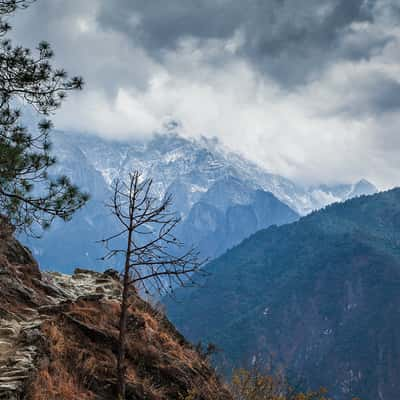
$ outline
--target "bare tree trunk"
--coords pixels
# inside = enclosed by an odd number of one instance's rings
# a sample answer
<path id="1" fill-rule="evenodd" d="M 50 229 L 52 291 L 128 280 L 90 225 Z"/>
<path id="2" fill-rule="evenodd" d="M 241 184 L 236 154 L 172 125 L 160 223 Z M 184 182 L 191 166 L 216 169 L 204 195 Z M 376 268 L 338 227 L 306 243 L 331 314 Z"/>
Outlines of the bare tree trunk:
<path id="1" fill-rule="evenodd" d="M 125 365 L 126 337 L 128 308 L 129 306 L 128 299 L 129 295 L 130 267 L 130 263 L 131 241 L 132 231 L 129 230 L 128 246 L 126 255 L 123 282 L 123 290 L 121 304 L 121 310 L 119 324 L 119 334 L 117 364 L 117 400 L 126 400 Z"/>
<path id="2" fill-rule="evenodd" d="M 170 292 L 175 285 L 185 286 L 185 282 L 181 277 L 189 277 L 193 273 L 199 270 L 201 263 L 198 259 L 198 254 L 192 247 L 180 256 L 171 251 L 171 247 L 180 248 L 184 245 L 174 236 L 172 232 L 180 220 L 175 214 L 169 211 L 172 196 L 168 195 L 160 204 L 157 199 L 151 195 L 152 179 L 146 179 L 140 183 L 140 173 L 136 171 L 129 175 L 129 183 L 121 183 L 117 180 L 114 185 L 114 192 L 112 203 L 108 205 L 121 225 L 121 231 L 101 241 L 106 245 L 108 251 L 102 260 L 107 260 L 122 254 L 125 260 L 122 281 L 123 286 L 119 324 L 119 335 L 117 361 L 117 400 L 126 400 L 126 369 L 125 364 L 127 341 L 127 321 L 130 302 L 130 289 L 147 292 L 146 282 L 150 280 L 152 288 L 158 289 L 159 293 Z M 127 233 L 127 244 L 122 248 L 110 248 L 109 244 L 114 240 L 121 237 L 125 238 Z"/>

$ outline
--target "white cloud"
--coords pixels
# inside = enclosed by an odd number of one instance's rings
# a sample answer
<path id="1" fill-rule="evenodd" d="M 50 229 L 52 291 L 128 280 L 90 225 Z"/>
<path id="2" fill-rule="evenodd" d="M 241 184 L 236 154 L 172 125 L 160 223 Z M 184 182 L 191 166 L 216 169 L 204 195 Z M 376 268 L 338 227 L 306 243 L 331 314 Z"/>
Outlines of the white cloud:
<path id="1" fill-rule="evenodd" d="M 374 24 L 365 22 L 353 24 L 342 36 L 341 51 L 346 52 L 351 48 L 372 50 L 364 57 L 335 59 L 312 80 L 300 86 L 285 88 L 248 59 L 239 55 L 239 49 L 246 45 L 244 33 L 238 28 L 230 38 L 208 40 L 192 38 L 181 39 L 176 49 L 163 50 L 159 57 L 154 57 L 130 38 L 120 32 L 103 28 L 96 23 L 96 14 L 99 0 L 91 0 L 92 7 L 79 8 L 77 0 L 72 0 L 67 13 L 59 15 L 63 3 L 55 0 L 48 12 L 51 17 L 46 27 L 36 29 L 30 40 L 35 41 L 45 34 L 62 52 L 57 59 L 69 69 L 83 71 L 88 86 L 83 93 L 73 95 L 55 118 L 58 128 L 93 133 L 111 137 L 146 136 L 161 128 L 166 117 L 173 117 L 182 122 L 184 134 L 192 136 L 204 135 L 217 136 L 231 148 L 264 165 L 272 171 L 308 183 L 350 181 L 364 177 L 383 187 L 399 184 L 397 170 L 400 165 L 400 140 L 397 133 L 400 120 L 395 83 L 400 83 L 400 30 L 390 23 L 384 13 Z M 33 11 L 28 10 L 17 24 L 20 41 L 26 41 L 26 33 L 30 25 L 23 26 Z M 130 15 L 131 24 L 139 24 L 140 16 Z M 330 10 L 320 8 L 321 19 Z"/>

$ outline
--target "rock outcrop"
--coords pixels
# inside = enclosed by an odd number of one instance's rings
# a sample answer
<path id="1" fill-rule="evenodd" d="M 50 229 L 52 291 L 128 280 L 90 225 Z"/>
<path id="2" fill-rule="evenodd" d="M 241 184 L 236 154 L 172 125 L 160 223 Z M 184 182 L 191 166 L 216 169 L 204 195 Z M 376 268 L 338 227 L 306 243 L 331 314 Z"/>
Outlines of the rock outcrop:
<path id="1" fill-rule="evenodd" d="M 76 270 L 72 276 L 55 273 L 41 272 L 29 251 L 13 238 L 11 229 L 0 219 L 0 400 L 7 400 L 56 400 L 115 399 L 115 354 L 117 349 L 119 302 L 121 290 L 118 275 L 112 271 L 98 273 L 85 270 Z M 132 293 L 128 323 L 129 329 L 127 355 L 127 399 L 205 399 L 231 399 L 229 392 L 223 386 L 208 363 L 176 330 L 160 311 Z"/>

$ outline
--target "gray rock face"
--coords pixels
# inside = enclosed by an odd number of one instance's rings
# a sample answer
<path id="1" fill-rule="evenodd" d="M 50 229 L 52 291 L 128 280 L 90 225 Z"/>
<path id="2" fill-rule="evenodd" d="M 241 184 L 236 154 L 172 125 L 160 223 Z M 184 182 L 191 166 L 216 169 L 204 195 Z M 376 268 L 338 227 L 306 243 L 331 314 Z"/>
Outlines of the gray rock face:
<path id="1" fill-rule="evenodd" d="M 0 399 L 9 400 L 16 400 L 21 398 L 23 391 L 25 382 L 30 376 L 35 367 L 34 363 L 37 353 L 37 347 L 33 345 L 29 345 L 23 337 L 40 337 L 40 333 L 37 329 L 41 322 L 37 315 L 33 315 L 22 320 L 18 318 L 0 318 Z"/>
<path id="2" fill-rule="evenodd" d="M 41 329 L 42 324 L 49 319 L 48 312 L 66 302 L 73 301 L 84 296 L 100 295 L 106 299 L 119 299 L 121 292 L 120 283 L 112 273 L 104 274 L 87 271 L 78 271 L 73 276 L 56 273 L 40 273 L 38 266 L 28 249 L 24 247 L 12 237 L 13 231 L 0 215 L 0 400 L 18 400 L 26 398 L 25 386 L 34 374 L 37 367 L 37 360 L 43 355 L 44 341 Z"/>
<path id="3" fill-rule="evenodd" d="M 55 310 L 56 312 L 63 303 L 80 299 L 93 298 L 97 295 L 99 299 L 119 300 L 121 296 L 121 286 L 114 276 L 81 270 L 72 275 L 65 275 L 58 273 L 44 273 L 40 280 L 35 278 L 35 283 L 39 289 L 43 289 L 52 296 L 46 296 L 39 300 L 44 304 L 38 308 L 19 307 L 17 312 L 8 311 L 4 308 L 0 308 L 0 400 L 20 400 L 26 397 L 25 385 L 35 372 L 37 365 L 37 360 L 40 356 L 44 340 L 40 328 L 43 323 L 48 320 L 48 316 Z M 34 298 L 35 292 L 27 287 L 25 283 L 9 273 L 5 273 L 0 276 L 0 286 L 5 285 L 10 286 L 9 282 L 13 282 L 12 289 L 15 301 L 23 304 L 27 301 L 33 304 L 37 301 Z"/>
<path id="4" fill-rule="evenodd" d="M 238 192 L 232 189 L 236 186 L 225 181 L 216 183 L 192 208 L 188 216 L 179 228 L 178 232 L 187 242 L 198 246 L 201 253 L 213 258 L 218 256 L 228 249 L 238 244 L 245 238 L 257 231 L 272 225 L 280 225 L 298 220 L 298 215 L 270 193 L 259 190 L 251 191 L 242 187 Z"/>

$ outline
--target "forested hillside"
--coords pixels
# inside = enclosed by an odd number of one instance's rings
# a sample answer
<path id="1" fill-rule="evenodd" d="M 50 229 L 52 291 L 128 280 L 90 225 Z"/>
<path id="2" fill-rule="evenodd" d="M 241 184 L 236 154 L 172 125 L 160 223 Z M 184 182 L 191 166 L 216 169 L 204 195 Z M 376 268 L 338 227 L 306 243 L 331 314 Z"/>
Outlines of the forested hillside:
<path id="1" fill-rule="evenodd" d="M 400 390 L 400 341 L 398 333 L 400 323 L 400 188 L 371 196 L 366 196 L 330 206 L 291 224 L 279 227 L 274 226 L 257 233 L 206 267 L 210 275 L 201 282 L 201 286 L 185 292 L 178 290 L 177 301 L 166 300 L 169 316 L 192 341 L 211 341 L 224 351 L 219 357 L 219 363 L 228 375 L 231 367 L 249 363 L 257 359 L 260 363 L 269 361 L 286 366 L 290 371 L 304 378 L 304 384 L 326 385 L 339 400 L 355 394 L 367 400 L 397 398 Z"/>

